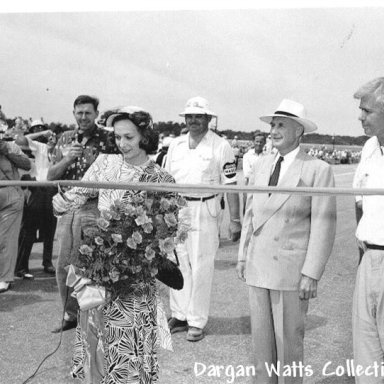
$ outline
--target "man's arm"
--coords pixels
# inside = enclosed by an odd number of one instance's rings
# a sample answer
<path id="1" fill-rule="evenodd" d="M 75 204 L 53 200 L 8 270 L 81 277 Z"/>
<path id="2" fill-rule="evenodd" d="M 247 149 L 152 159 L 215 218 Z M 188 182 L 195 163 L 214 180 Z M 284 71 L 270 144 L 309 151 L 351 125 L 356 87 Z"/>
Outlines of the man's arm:
<path id="1" fill-rule="evenodd" d="M 309 299 L 317 296 L 317 283 L 320 279 L 332 250 L 336 231 L 336 196 L 326 195 L 324 196 L 312 196 L 311 201 L 311 213 L 310 236 L 308 245 L 306 258 L 302 270 L 302 276 L 299 287 L 299 294 L 301 299 Z M 334 177 L 331 167 L 328 166 L 323 168 L 317 173 L 315 182 L 313 187 L 334 187 Z"/>
<path id="2" fill-rule="evenodd" d="M 53 133 L 50 129 L 47 130 L 35 133 L 25 135 L 25 137 L 27 137 L 32 140 L 34 140 L 42 136 L 50 137 Z"/>
<path id="3" fill-rule="evenodd" d="M 363 213 L 362 204 L 362 200 L 358 200 L 360 201 L 356 201 L 355 206 L 355 211 L 357 224 L 359 224 L 360 221 L 362 217 Z"/>
<path id="4" fill-rule="evenodd" d="M 230 225 L 229 227 L 232 241 L 235 242 L 239 240 L 240 238 L 241 233 L 240 212 L 240 207 L 239 194 L 237 193 L 227 193 L 227 198 L 229 210 L 230 218 Z M 236 182 L 228 184 L 227 185 L 233 184 L 231 185 L 236 185 Z"/>
<path id="5" fill-rule="evenodd" d="M 357 225 L 358 225 L 361 219 L 363 214 L 362 202 L 361 198 L 360 200 L 357 200 L 355 204 L 355 210 Z M 365 243 L 357 239 L 358 248 L 359 252 L 359 260 L 358 264 L 360 264 L 361 261 L 365 251 L 366 251 L 366 247 Z"/>
<path id="6" fill-rule="evenodd" d="M 34 140 L 42 136 L 44 136 L 48 137 L 52 135 L 52 131 L 50 130 L 45 130 L 45 131 L 29 134 L 25 135 L 21 134 L 17 135 L 16 140 L 15 138 L 15 143 L 20 146 L 29 146 L 29 143 L 27 139 L 28 138 L 32 140 Z"/>
<path id="7" fill-rule="evenodd" d="M 253 206 L 253 194 L 249 194 L 246 204 L 246 208 L 244 216 L 238 253 L 238 262 L 236 268 L 238 276 L 240 280 L 245 281 L 245 271 L 246 255 L 248 247 L 253 231 L 252 219 L 253 215 L 252 204 Z"/>
<path id="8" fill-rule="evenodd" d="M 83 149 L 81 144 L 77 143 L 73 143 L 70 148 L 66 156 L 65 156 L 57 163 L 53 165 L 49 168 L 47 176 L 47 180 L 59 180 L 64 173 L 67 169 L 76 159 L 78 157 L 82 155 L 82 151 Z"/>
<path id="9" fill-rule="evenodd" d="M 0 140 L 0 154 L 5 156 L 18 168 L 29 171 L 31 168 L 31 163 L 29 159 L 21 150 L 16 144 L 9 142 L 7 142 Z"/>

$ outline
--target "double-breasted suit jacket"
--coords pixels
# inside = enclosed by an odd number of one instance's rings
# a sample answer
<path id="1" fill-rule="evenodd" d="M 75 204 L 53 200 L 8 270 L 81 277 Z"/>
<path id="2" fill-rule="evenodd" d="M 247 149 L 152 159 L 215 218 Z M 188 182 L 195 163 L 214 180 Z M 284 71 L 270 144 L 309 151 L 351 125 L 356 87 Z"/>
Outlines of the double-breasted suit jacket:
<path id="1" fill-rule="evenodd" d="M 333 246 L 336 228 L 336 196 L 322 195 L 308 195 L 273 193 L 269 197 L 268 193 L 256 193 L 248 195 L 239 250 L 239 260 L 246 260 L 245 278 L 248 285 L 277 290 L 298 290 L 301 276 L 303 274 L 317 280 L 321 278 Z M 296 157 L 279 182 L 278 187 L 334 187 L 334 182 L 333 172 L 327 163 L 309 156 L 301 148 Z M 269 179 L 272 171 L 275 155 L 269 155 L 260 159 L 253 171 L 251 178 L 251 183 L 256 186 L 268 186 Z"/>

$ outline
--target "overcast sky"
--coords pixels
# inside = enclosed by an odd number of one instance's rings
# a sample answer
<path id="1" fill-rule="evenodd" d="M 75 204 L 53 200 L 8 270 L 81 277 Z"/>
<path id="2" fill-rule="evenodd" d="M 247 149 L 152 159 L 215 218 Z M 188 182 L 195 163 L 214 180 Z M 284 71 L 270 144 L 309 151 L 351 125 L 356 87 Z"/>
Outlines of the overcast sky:
<path id="1" fill-rule="evenodd" d="M 48 122 L 73 123 L 72 110 L 73 101 L 78 94 L 97 95 L 100 99 L 100 111 L 118 105 L 138 105 L 144 107 L 153 115 L 154 121 L 183 121 L 178 115 L 188 98 L 199 95 L 208 99 L 212 110 L 219 114 L 218 128 L 248 131 L 259 129 L 268 130 L 268 126 L 259 120 L 258 116 L 275 111 L 282 98 L 290 98 L 305 104 L 309 117 L 318 124 L 320 133 L 358 136 L 363 133 L 358 120 L 358 101 L 351 96 L 361 84 L 375 77 L 384 76 L 384 8 L 363 8 L 273 9 L 182 11 L 168 11 L 57 13 L 38 13 L 0 14 L 1 31 L 0 36 L 0 103 L 7 117 L 21 116 L 34 119 L 42 116 Z"/>

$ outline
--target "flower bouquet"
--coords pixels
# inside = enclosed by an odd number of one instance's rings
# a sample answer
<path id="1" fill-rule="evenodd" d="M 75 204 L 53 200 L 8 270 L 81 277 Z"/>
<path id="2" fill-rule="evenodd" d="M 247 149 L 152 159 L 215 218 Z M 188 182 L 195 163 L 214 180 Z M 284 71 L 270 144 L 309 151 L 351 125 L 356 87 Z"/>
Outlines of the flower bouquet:
<path id="1" fill-rule="evenodd" d="M 169 258 L 172 258 L 177 244 L 186 240 L 189 227 L 188 223 L 179 221 L 178 216 L 179 210 L 186 205 L 186 201 L 181 197 L 175 194 L 147 191 L 149 192 L 131 193 L 121 201 L 115 201 L 108 211 L 102 211 L 96 227 L 91 227 L 84 230 L 84 238 L 83 243 L 80 247 L 76 266 L 83 277 L 88 278 L 98 285 L 104 287 L 112 294 L 112 298 L 130 291 L 142 283 L 147 283 L 153 279 L 163 265 L 169 265 Z"/>

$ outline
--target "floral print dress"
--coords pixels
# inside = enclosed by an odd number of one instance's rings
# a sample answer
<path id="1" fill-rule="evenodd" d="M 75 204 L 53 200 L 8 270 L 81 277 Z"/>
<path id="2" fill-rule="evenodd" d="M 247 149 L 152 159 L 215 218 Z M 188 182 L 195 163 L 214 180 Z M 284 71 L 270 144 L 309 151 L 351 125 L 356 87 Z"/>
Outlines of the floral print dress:
<path id="1" fill-rule="evenodd" d="M 155 279 L 149 283 L 141 283 L 132 288 L 132 292 L 126 293 L 107 303 L 101 308 L 97 308 L 86 311 L 79 311 L 79 319 L 77 328 L 71 372 L 72 376 L 93 384 L 154 384 L 158 382 L 158 376 L 159 368 L 157 358 L 157 350 L 160 344 L 163 348 L 172 350 L 172 344 L 164 310 L 158 295 L 157 283 Z M 98 182 L 174 182 L 174 179 L 151 160 L 140 166 L 133 166 L 124 162 L 122 155 L 100 155 L 83 177 L 82 181 Z M 100 211 L 108 209 L 115 200 L 124 201 L 130 192 L 124 190 L 96 189 L 76 187 L 65 193 L 67 198 L 71 203 L 73 209 L 82 206 L 88 198 L 98 196 L 98 207 Z"/>

